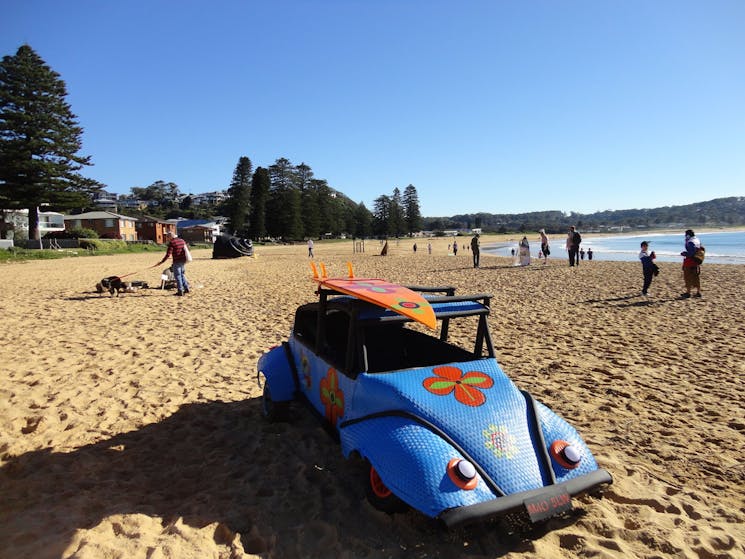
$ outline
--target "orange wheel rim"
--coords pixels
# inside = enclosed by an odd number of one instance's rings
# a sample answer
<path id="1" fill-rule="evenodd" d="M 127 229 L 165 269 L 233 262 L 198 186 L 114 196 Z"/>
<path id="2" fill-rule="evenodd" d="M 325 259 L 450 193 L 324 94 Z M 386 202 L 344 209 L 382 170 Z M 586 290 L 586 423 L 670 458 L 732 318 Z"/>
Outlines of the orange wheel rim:
<path id="1" fill-rule="evenodd" d="M 370 484 L 374 494 L 380 498 L 385 498 L 390 497 L 392 493 L 383 482 L 376 470 L 371 465 L 370 470 Z"/>

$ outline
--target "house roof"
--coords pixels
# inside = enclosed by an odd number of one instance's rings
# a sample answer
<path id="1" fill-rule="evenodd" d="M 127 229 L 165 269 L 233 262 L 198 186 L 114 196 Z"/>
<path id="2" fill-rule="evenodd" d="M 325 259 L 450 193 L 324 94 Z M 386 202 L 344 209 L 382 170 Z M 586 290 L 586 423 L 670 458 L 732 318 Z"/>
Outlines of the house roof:
<path id="1" fill-rule="evenodd" d="M 185 230 L 204 230 L 211 231 L 215 228 L 214 227 L 215 224 L 208 224 L 204 225 L 193 225 L 189 226 L 181 227 L 178 229 Z"/>
<path id="2" fill-rule="evenodd" d="M 150 222 L 159 223 L 165 225 L 174 225 L 176 224 L 172 221 L 163 219 L 150 216 L 143 216 L 137 219 L 140 221 L 145 222 Z"/>
<path id="3" fill-rule="evenodd" d="M 93 211 L 80 214 L 63 216 L 65 220 L 79 220 L 84 219 L 88 220 L 105 219 L 119 219 L 137 221 L 137 218 L 122 215 L 111 212 L 103 211 Z"/>
<path id="4" fill-rule="evenodd" d="M 178 229 L 189 228 L 189 227 L 200 226 L 204 227 L 213 228 L 217 225 L 214 221 L 203 219 L 185 219 L 178 222 L 177 225 Z"/>

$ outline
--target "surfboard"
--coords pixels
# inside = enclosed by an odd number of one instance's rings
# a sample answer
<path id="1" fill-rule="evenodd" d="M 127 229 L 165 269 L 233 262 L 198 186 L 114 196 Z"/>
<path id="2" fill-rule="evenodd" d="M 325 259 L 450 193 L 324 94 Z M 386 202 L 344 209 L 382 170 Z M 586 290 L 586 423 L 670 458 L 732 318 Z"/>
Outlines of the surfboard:
<path id="1" fill-rule="evenodd" d="M 321 265 L 323 275 L 319 277 L 313 264 L 314 279 L 321 287 L 349 295 L 395 312 L 427 326 L 432 329 L 436 329 L 436 318 L 434 310 L 428 301 L 420 294 L 406 287 L 375 278 L 355 278 L 349 264 L 350 278 L 331 278 L 325 277 L 325 267 Z"/>

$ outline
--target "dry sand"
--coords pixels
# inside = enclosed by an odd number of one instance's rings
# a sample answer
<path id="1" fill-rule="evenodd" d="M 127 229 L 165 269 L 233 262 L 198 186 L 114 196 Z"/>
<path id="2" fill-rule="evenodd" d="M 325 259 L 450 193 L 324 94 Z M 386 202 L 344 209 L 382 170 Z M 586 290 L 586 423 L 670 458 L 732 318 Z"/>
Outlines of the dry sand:
<path id="1" fill-rule="evenodd" d="M 415 256 L 410 242 L 392 243 L 390 256 L 380 257 L 378 243 L 367 243 L 365 254 L 353 254 L 352 243 L 316 243 L 316 256 L 340 275 L 351 260 L 359 277 L 382 277 L 399 283 L 455 285 L 460 293 L 493 292 L 491 327 L 502 367 L 522 387 L 571 421 L 615 480 L 601 500 L 581 498 L 569 518 L 555 519 L 526 538 L 508 537 L 491 527 L 445 532 L 415 512 L 389 517 L 367 505 L 358 473 L 308 412 L 297 407 L 289 424 L 267 424 L 262 420 L 255 364 L 261 353 L 287 338 L 295 307 L 314 298 L 305 246 L 258 247 L 256 259 L 211 260 L 209 251 L 197 251 L 187 270 L 195 291 L 184 299 L 154 288 L 116 298 L 95 294 L 94 284 L 105 276 L 138 272 L 130 278 L 159 284 L 160 268 L 146 270 L 159 256 L 151 254 L 0 264 L 0 558 L 57 558 L 428 557 L 582 557 L 711 558 L 745 557 L 745 266 L 704 265 L 704 299 L 679 300 L 683 281 L 678 264 L 661 263 L 648 300 L 639 296 L 642 277 L 639 263 L 586 262 L 572 270 L 562 258 L 520 269 L 507 260 L 484 255 L 482 269 L 472 269 L 468 253 L 446 256 L 446 239 L 437 239 L 430 257 L 422 240 Z"/>

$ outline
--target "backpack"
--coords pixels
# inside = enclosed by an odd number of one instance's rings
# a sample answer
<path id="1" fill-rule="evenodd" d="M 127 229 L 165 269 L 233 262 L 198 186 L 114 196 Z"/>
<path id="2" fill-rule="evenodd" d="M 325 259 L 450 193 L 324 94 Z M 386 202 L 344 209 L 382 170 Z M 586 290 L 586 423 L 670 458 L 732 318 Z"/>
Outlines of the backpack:
<path id="1" fill-rule="evenodd" d="M 582 242 L 582 238 L 579 232 L 574 232 L 573 236 L 572 241 L 574 245 L 578 245 Z"/>
<path id="2" fill-rule="evenodd" d="M 705 247 L 702 245 L 697 248 L 697 249 L 693 257 L 692 258 L 698 265 L 702 264 L 705 258 Z"/>

